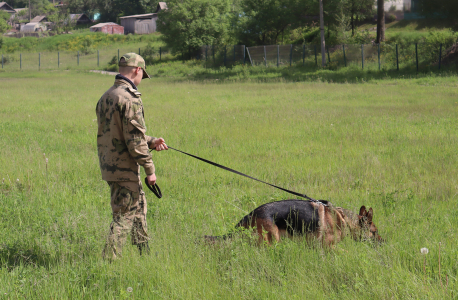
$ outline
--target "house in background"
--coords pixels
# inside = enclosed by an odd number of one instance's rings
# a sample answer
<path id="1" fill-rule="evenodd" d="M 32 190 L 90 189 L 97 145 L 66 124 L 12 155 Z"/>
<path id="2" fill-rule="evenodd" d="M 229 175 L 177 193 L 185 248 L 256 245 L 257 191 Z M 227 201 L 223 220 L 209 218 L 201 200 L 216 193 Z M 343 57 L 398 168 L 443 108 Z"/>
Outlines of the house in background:
<path id="1" fill-rule="evenodd" d="M 37 16 L 33 18 L 30 22 L 31 23 L 35 23 L 48 22 L 47 16 L 43 15 L 41 16 Z"/>
<path id="2" fill-rule="evenodd" d="M 132 34 L 147 34 L 156 32 L 157 28 L 156 24 L 159 12 L 167 9 L 166 2 L 159 2 L 154 13 L 145 14 L 128 16 L 120 17 L 121 24 L 124 28 L 124 33 L 127 34 L 131 33 Z"/>
<path id="3" fill-rule="evenodd" d="M 160 12 L 162 10 L 167 10 L 167 6 L 166 2 L 159 2 L 157 6 L 157 8 L 155 12 L 156 13 Z"/>
<path id="4" fill-rule="evenodd" d="M 8 22 L 10 24 L 12 24 L 13 19 L 16 13 L 16 11 L 9 5 L 5 2 L 0 2 L 0 11 L 5 11 L 9 13 L 10 13 L 10 18 Z"/>
<path id="5" fill-rule="evenodd" d="M 47 30 L 46 25 L 45 25 L 41 23 L 28 23 L 20 27 L 20 32 L 25 33 L 31 33 L 38 32 L 42 32 Z"/>
<path id="6" fill-rule="evenodd" d="M 16 12 L 12 7 L 5 2 L 0 2 L 0 10 L 2 10 L 12 14 L 15 14 Z"/>
<path id="7" fill-rule="evenodd" d="M 124 33 L 127 34 L 131 33 L 132 34 L 147 34 L 151 33 L 156 32 L 157 28 L 156 25 L 156 21 L 158 16 L 157 13 L 151 13 L 145 14 L 128 16 L 120 17 L 121 24 L 124 28 Z"/>
<path id="8" fill-rule="evenodd" d="M 119 25 L 115 23 L 110 22 L 108 23 L 100 23 L 91 27 L 90 26 L 90 31 L 93 32 L 100 32 L 108 34 L 119 34 L 123 35 L 124 33 L 124 27 Z"/>
<path id="9" fill-rule="evenodd" d="M 87 15 L 83 13 L 84 14 L 70 14 L 70 18 L 73 23 L 74 21 L 76 25 L 92 24 L 92 21 Z"/>

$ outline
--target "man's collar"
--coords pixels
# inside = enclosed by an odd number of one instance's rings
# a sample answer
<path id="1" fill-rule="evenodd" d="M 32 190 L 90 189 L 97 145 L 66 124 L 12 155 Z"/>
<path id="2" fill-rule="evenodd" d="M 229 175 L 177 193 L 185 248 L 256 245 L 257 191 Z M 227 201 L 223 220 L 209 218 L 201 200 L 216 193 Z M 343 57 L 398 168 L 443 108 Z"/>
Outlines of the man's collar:
<path id="1" fill-rule="evenodd" d="M 117 74 L 115 78 L 116 79 L 121 79 L 126 81 L 131 85 L 133 89 L 138 90 L 135 84 L 129 79 L 121 74 Z"/>

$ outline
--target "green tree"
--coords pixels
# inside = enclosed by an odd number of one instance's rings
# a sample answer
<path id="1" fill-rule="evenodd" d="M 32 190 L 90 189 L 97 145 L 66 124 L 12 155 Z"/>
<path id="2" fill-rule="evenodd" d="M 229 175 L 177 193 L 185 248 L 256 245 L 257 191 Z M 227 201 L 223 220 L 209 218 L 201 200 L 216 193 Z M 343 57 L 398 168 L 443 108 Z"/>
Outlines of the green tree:
<path id="1" fill-rule="evenodd" d="M 118 22 L 120 17 L 130 15 L 149 13 L 154 12 L 156 8 L 154 4 L 158 4 L 150 0 L 93 0 L 97 2 L 96 6 L 101 15 L 100 20 L 105 21 Z M 72 0 L 75 1 L 92 1 L 90 0 Z"/>
<path id="2" fill-rule="evenodd" d="M 356 21 L 361 21 L 366 19 L 372 16 L 374 12 L 373 8 L 374 0 L 342 0 L 343 9 L 345 14 L 349 19 L 350 27 L 351 25 L 352 36 L 356 35 L 355 34 L 355 29 Z"/>
<path id="3" fill-rule="evenodd" d="M 276 44 L 287 29 L 294 29 L 300 26 L 304 21 L 304 16 L 319 2 L 311 0 L 241 0 L 240 7 L 240 11 L 236 17 L 236 22 L 238 29 L 238 38 L 241 43 L 247 45 L 259 45 Z M 318 11 L 318 5 L 315 10 Z"/>
<path id="4" fill-rule="evenodd" d="M 160 12 L 157 20 L 158 29 L 162 34 L 163 39 L 170 48 L 173 53 L 181 53 L 181 52 L 194 54 L 199 50 L 202 45 L 213 45 L 225 43 L 230 38 L 228 34 L 231 20 L 230 15 L 230 4 L 229 0 L 189 0 L 185 2 L 180 0 L 172 0 L 167 2 L 168 9 Z"/>
<path id="5" fill-rule="evenodd" d="M 378 44 L 385 41 L 385 17 L 384 4 L 384 0 L 377 0 L 377 34 L 375 42 Z"/>
<path id="6" fill-rule="evenodd" d="M 52 30 L 57 33 L 59 34 L 63 32 L 67 32 L 72 28 L 74 27 L 75 23 L 75 21 L 71 20 L 70 15 L 68 12 L 68 7 L 64 6 L 59 9 L 55 9 L 52 13 L 48 14 L 48 20 L 53 23 L 53 25 Z"/>
<path id="7" fill-rule="evenodd" d="M 0 11 L 0 33 L 3 33 L 7 31 L 10 27 L 7 22 L 11 16 L 8 12 L 4 11 Z"/>
<path id="8" fill-rule="evenodd" d="M 452 0 L 454 1 L 448 0 L 419 0 L 419 11 L 424 15 L 429 17 L 436 16 L 444 17 L 455 20 L 458 13 L 458 1 Z"/>
<path id="9" fill-rule="evenodd" d="M 103 2 L 102 1 L 92 0 L 68 0 L 67 5 L 67 11 L 73 13 L 85 13 L 88 17 L 93 18 L 94 14 L 94 13 L 98 11 L 99 6 L 103 6 Z"/>

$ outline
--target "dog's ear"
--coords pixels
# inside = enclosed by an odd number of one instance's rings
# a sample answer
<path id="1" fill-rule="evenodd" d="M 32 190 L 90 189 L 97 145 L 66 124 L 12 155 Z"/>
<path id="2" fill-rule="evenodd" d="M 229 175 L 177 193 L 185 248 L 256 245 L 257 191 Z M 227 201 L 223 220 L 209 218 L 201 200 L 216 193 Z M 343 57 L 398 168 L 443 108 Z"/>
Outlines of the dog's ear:
<path id="1" fill-rule="evenodd" d="M 363 206 L 365 205 L 361 206 L 359 214 L 361 216 L 365 216 L 365 215 L 367 212 L 365 206 Z"/>
<path id="2" fill-rule="evenodd" d="M 373 215 L 373 211 L 372 208 L 369 208 L 369 212 L 368 210 L 367 215 L 368 222 L 372 222 Z"/>

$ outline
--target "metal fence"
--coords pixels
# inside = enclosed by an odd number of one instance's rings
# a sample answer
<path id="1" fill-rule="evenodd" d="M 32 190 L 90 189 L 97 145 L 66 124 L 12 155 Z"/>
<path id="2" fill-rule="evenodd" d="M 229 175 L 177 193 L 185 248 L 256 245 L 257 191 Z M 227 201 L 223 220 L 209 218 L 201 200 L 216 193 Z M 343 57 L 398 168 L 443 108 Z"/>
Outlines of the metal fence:
<path id="1" fill-rule="evenodd" d="M 201 47 L 199 54 L 199 58 L 204 62 L 205 67 L 209 67 L 232 66 L 236 64 L 246 64 L 246 47 L 243 45 L 224 45 L 220 46 L 214 45 L 205 45 Z"/>
<path id="2" fill-rule="evenodd" d="M 113 58 L 119 59 L 124 53 L 133 52 L 142 54 L 146 48 L 137 48 L 126 46 L 121 48 L 113 48 L 108 47 L 95 50 L 92 49 L 86 52 L 78 51 L 69 52 L 68 51 L 30 53 L 9 53 L 1 55 L 1 69 L 6 71 L 21 70 L 27 71 L 36 70 L 67 69 L 91 69 L 108 67 Z M 148 53 L 148 60 L 159 61 L 164 60 L 170 54 L 169 50 L 160 47 Z"/>
<path id="3" fill-rule="evenodd" d="M 344 67 L 355 66 L 362 69 L 384 70 L 401 69 L 399 68 L 417 70 L 435 67 L 441 68 L 442 61 L 446 58 L 449 53 L 446 49 L 450 49 L 454 43 L 446 44 L 437 44 L 417 43 L 415 44 L 375 44 L 345 45 L 327 46 L 325 49 L 326 64 L 329 68 L 334 69 Z M 268 67 L 291 66 L 296 66 L 301 65 L 307 67 L 316 67 L 321 66 L 321 49 L 319 45 L 275 45 L 247 47 L 247 54 L 249 59 L 249 63 L 253 66 L 260 65 Z"/>
<path id="4" fill-rule="evenodd" d="M 438 44 L 419 43 L 415 44 L 371 44 L 326 46 L 326 64 L 328 68 L 335 69 L 346 67 L 355 67 L 363 69 L 380 70 L 390 70 L 409 69 L 418 71 L 434 68 L 441 68 L 443 62 L 447 57 L 453 44 Z M 278 67 L 283 66 L 302 66 L 312 69 L 321 66 L 321 53 L 319 45 L 302 44 L 304 45 L 273 45 L 249 47 L 242 45 L 203 45 L 195 56 L 181 56 L 182 60 L 190 58 L 200 60 L 205 67 L 209 68 L 225 66 L 229 67 L 239 64 L 245 64 L 253 66 Z M 147 55 L 149 63 L 159 62 L 165 58 L 171 59 L 170 52 L 162 47 L 157 49 L 137 48 L 128 46 L 118 49 L 106 48 L 84 52 L 67 52 L 63 51 L 55 52 L 25 53 L 1 54 L 1 69 L 6 70 L 19 70 L 64 69 L 87 69 L 107 67 L 114 58 L 119 60 L 119 55 L 128 52 L 135 52 Z"/>

